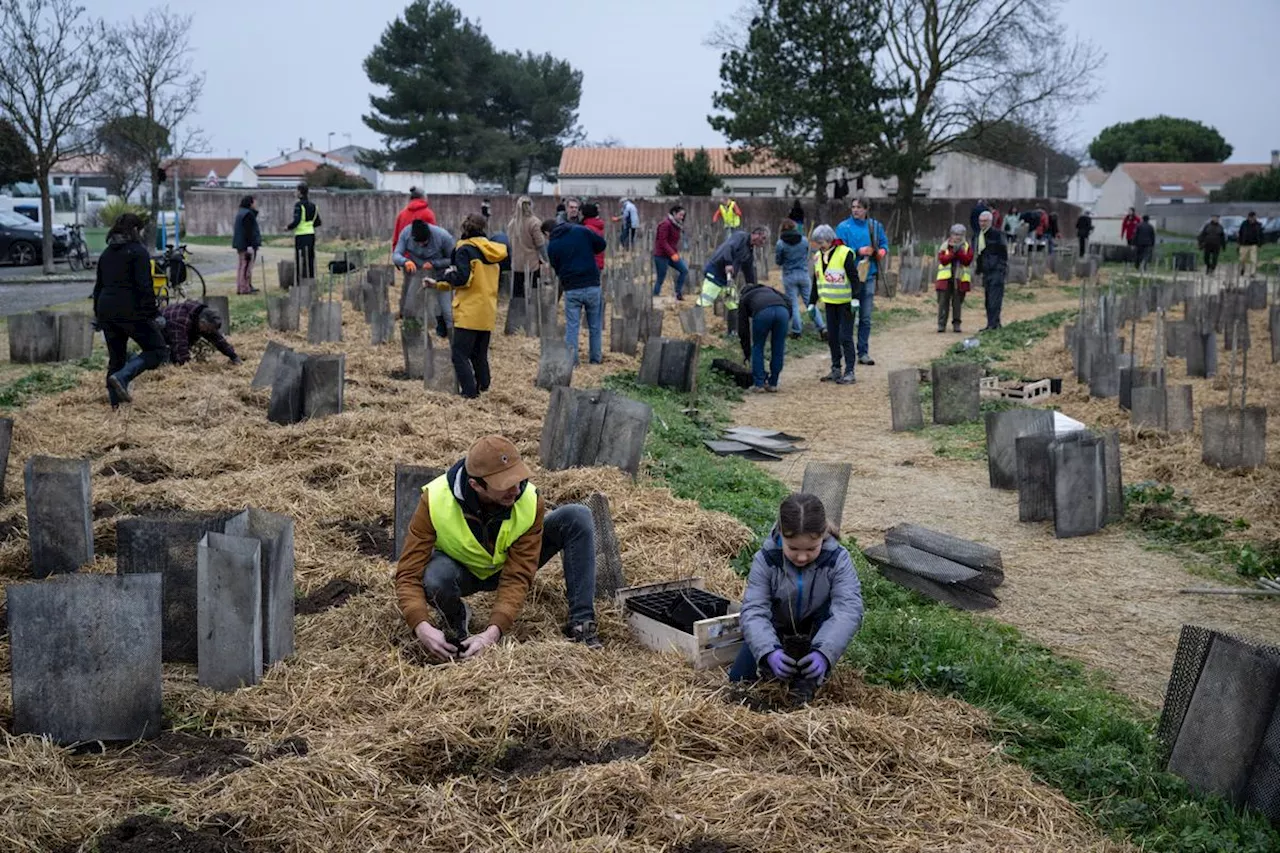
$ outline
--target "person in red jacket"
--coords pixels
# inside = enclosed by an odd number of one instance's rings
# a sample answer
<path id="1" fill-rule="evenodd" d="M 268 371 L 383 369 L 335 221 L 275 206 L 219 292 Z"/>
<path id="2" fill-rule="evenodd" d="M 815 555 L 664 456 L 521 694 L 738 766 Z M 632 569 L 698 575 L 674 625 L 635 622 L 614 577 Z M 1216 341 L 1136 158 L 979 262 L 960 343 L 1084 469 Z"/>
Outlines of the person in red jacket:
<path id="1" fill-rule="evenodd" d="M 937 329 L 939 333 L 945 332 L 949 313 L 955 333 L 961 332 L 961 312 L 965 294 L 971 289 L 971 274 L 970 269 L 974 256 L 972 248 L 966 239 L 966 227 L 960 223 L 952 226 L 947 242 L 942 247 L 938 254 L 939 265 L 935 286 L 938 304 Z"/>
<path id="2" fill-rule="evenodd" d="M 581 205 L 582 225 L 604 238 L 605 224 L 599 213 L 598 204 L 587 202 Z M 596 265 L 599 270 L 603 270 L 605 265 L 604 251 L 595 254 Z"/>
<path id="3" fill-rule="evenodd" d="M 1135 208 L 1131 207 L 1122 221 L 1121 232 L 1122 237 L 1128 245 L 1132 246 L 1140 220 L 1136 213 Z"/>
<path id="4" fill-rule="evenodd" d="M 436 218 L 422 190 L 412 186 L 409 193 L 411 201 L 399 212 L 396 219 L 392 243 L 394 247 L 398 240 L 402 231 L 410 225 L 414 220 L 421 220 L 430 225 L 436 225 Z"/>
<path id="5" fill-rule="evenodd" d="M 687 214 L 684 207 L 678 204 L 670 207 L 668 217 L 659 224 L 656 230 L 653 252 L 653 259 L 656 275 L 656 281 L 653 291 L 654 296 L 660 295 L 668 269 L 674 269 L 677 275 L 675 286 L 675 296 L 678 301 L 683 301 L 683 290 L 688 276 L 688 267 L 679 255 L 682 236 L 682 227 Z"/>

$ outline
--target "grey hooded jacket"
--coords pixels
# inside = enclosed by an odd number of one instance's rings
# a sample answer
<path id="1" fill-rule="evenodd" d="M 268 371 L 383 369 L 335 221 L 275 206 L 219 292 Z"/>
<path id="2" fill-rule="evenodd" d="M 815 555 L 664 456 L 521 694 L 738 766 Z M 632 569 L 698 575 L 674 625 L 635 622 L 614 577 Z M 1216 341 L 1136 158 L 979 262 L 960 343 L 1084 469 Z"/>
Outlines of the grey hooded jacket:
<path id="1" fill-rule="evenodd" d="M 407 260 L 412 260 L 417 266 L 421 267 L 428 262 L 441 273 L 449 266 L 455 246 L 455 242 L 451 234 L 443 228 L 428 224 L 429 236 L 425 243 L 418 243 L 412 239 L 412 226 L 406 227 L 402 230 L 393 253 L 393 262 L 398 267 L 403 267 Z"/>
<path id="2" fill-rule="evenodd" d="M 728 282 L 725 269 L 726 265 L 732 265 L 736 271 L 742 272 L 746 283 L 751 284 L 757 283 L 754 265 L 754 249 L 751 244 L 751 235 L 744 231 L 735 231 L 719 246 L 704 266 L 704 273 L 712 278 L 720 286 L 726 286 Z"/>
<path id="3" fill-rule="evenodd" d="M 800 570 L 784 558 L 780 533 L 774 528 L 753 560 L 742 604 L 740 618 L 746 643 L 757 662 L 782 645 L 781 635 L 808 633 L 809 623 L 826 611 L 830 613 L 812 638 L 812 648 L 821 652 L 833 666 L 838 661 L 861 624 L 864 608 L 859 581 L 848 551 L 833 537 L 827 537 L 817 558 Z"/>

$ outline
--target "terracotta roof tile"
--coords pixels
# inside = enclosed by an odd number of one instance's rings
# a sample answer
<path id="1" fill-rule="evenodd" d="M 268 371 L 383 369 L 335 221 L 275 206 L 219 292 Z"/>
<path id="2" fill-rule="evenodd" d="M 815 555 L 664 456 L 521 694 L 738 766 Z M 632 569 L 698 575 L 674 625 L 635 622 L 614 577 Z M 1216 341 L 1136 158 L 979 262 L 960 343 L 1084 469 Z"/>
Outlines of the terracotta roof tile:
<path id="1" fill-rule="evenodd" d="M 256 170 L 256 174 L 260 177 L 299 178 L 304 177 L 319 168 L 322 164 L 314 161 L 306 160 L 299 160 L 285 163 L 275 166 Z"/>
<path id="2" fill-rule="evenodd" d="M 1148 198 L 1177 197 L 1207 197 L 1212 189 L 1225 183 L 1229 179 L 1266 171 L 1270 168 L 1270 164 L 1188 163 L 1125 163 L 1120 165 Z M 1164 188 L 1180 187 L 1180 189 L 1164 189 Z M 1211 189 L 1205 188 L 1206 183 Z"/>
<path id="3" fill-rule="evenodd" d="M 55 174 L 83 175 L 92 174 L 105 174 L 105 157 L 95 154 L 66 157 L 58 161 L 51 171 Z"/>
<path id="4" fill-rule="evenodd" d="M 177 166 L 179 170 L 179 178 L 191 180 L 204 180 L 212 171 L 219 179 L 225 179 L 244 161 L 240 158 L 184 158 L 178 161 L 171 161 L 164 164 L 164 168 L 168 171 Z"/>
<path id="5" fill-rule="evenodd" d="M 558 173 L 562 177 L 656 177 L 671 171 L 676 148 L 564 148 Z M 790 176 L 794 171 L 771 160 L 758 159 L 747 166 L 735 166 L 729 161 L 730 148 L 707 148 L 713 172 L 718 175 L 747 176 Z M 692 156 L 697 149 L 685 148 L 686 156 Z"/>

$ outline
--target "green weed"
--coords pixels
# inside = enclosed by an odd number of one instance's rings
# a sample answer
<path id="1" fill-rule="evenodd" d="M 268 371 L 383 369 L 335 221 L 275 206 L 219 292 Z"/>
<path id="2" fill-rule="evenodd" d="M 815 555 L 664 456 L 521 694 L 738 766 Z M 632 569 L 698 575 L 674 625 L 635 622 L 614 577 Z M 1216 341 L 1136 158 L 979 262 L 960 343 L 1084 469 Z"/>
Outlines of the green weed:
<path id="1" fill-rule="evenodd" d="M 100 372 L 106 369 L 106 353 L 100 349 L 87 359 L 61 364 L 36 366 L 15 380 L 0 386 L 0 409 L 18 409 L 40 397 L 56 394 L 77 387 L 86 371 Z"/>
<path id="2" fill-rule="evenodd" d="M 1280 541 L 1262 542 L 1226 538 L 1228 534 L 1248 530 L 1250 525 L 1246 519 L 1240 518 L 1229 520 L 1219 515 L 1197 511 L 1189 497 L 1178 493 L 1171 486 L 1147 481 L 1126 486 L 1126 520 L 1157 544 L 1167 546 L 1186 554 L 1202 555 L 1246 578 L 1280 576 Z"/>

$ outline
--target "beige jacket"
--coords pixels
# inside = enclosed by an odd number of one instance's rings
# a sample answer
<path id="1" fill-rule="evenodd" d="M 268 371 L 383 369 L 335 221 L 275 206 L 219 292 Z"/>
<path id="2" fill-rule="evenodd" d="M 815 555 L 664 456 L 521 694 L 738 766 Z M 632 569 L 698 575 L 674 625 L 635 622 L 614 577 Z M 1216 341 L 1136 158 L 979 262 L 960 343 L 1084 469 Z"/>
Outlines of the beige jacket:
<path id="1" fill-rule="evenodd" d="M 541 223 L 535 215 L 524 220 L 513 220 L 509 229 L 508 236 L 511 246 L 511 271 L 522 273 L 527 270 L 531 272 L 537 269 L 541 261 L 547 241 L 541 230 Z"/>

